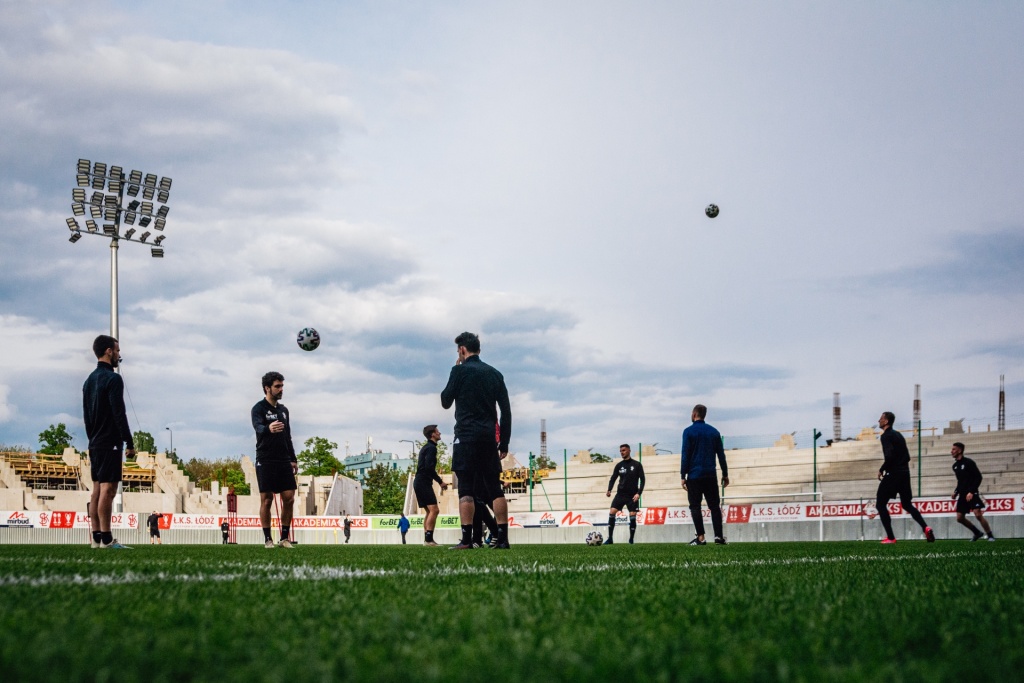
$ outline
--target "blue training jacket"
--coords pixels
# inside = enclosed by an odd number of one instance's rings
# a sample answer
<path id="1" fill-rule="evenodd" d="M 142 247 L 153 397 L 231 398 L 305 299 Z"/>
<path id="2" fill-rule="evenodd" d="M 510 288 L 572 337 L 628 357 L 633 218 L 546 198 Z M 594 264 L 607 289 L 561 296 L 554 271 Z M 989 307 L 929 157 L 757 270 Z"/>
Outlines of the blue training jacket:
<path id="1" fill-rule="evenodd" d="M 721 466 L 723 478 L 728 476 L 727 465 L 720 433 L 717 429 L 707 424 L 702 420 L 697 420 L 684 430 L 682 435 L 681 462 L 681 479 L 696 479 L 716 476 L 715 459 L 716 455 Z"/>

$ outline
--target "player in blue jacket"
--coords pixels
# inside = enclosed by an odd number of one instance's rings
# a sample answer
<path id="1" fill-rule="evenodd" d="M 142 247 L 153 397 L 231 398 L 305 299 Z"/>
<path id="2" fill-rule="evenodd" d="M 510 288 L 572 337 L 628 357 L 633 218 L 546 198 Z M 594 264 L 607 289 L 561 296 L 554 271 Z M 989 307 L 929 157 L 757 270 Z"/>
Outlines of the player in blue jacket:
<path id="1" fill-rule="evenodd" d="M 691 415 L 692 424 L 682 432 L 681 466 L 682 488 L 687 491 L 689 505 L 695 528 L 696 536 L 689 544 L 694 545 L 705 545 L 705 531 L 701 508 L 702 498 L 706 500 L 711 514 L 715 544 L 725 545 L 722 515 L 715 462 L 716 456 L 722 468 L 722 487 L 729 486 L 727 465 L 721 436 L 717 429 L 705 423 L 707 408 L 699 404 L 693 408 Z"/>

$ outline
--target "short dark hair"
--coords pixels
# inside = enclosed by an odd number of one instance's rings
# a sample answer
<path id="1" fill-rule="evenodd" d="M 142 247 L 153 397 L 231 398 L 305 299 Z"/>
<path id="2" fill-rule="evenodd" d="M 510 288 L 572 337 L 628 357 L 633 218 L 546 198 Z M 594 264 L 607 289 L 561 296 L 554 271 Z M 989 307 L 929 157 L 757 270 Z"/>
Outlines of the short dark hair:
<path id="1" fill-rule="evenodd" d="M 454 340 L 457 346 L 463 346 L 471 353 L 480 353 L 480 342 L 479 337 L 475 334 L 467 331 L 460 334 Z"/>
<path id="2" fill-rule="evenodd" d="M 890 426 L 893 426 L 895 423 L 895 414 L 889 411 L 886 411 L 881 414 L 885 416 Z"/>
<path id="3" fill-rule="evenodd" d="M 707 412 L 707 407 L 701 404 L 696 404 L 693 409 L 693 412 L 697 414 L 698 418 L 703 420 L 706 416 Z"/>
<path id="4" fill-rule="evenodd" d="M 96 358 L 100 358 L 105 354 L 108 349 L 113 349 L 118 342 L 114 337 L 107 335 L 98 335 L 93 343 L 93 350 Z"/>
<path id="5" fill-rule="evenodd" d="M 959 448 L 962 453 L 965 449 L 965 447 L 963 443 L 959 442 L 954 442 L 952 445 L 955 447 Z"/>
<path id="6" fill-rule="evenodd" d="M 262 386 L 264 389 L 269 388 L 277 381 L 284 381 L 284 377 L 281 373 L 274 371 L 269 371 L 262 378 Z"/>
<path id="7" fill-rule="evenodd" d="M 425 438 L 429 440 L 434 432 L 437 428 L 437 424 L 431 424 L 433 425 L 428 425 L 424 427 L 422 431 Z"/>
<path id="8" fill-rule="evenodd" d="M 628 444 L 620 444 L 619 448 L 625 448 L 628 450 L 630 450 L 630 445 Z"/>

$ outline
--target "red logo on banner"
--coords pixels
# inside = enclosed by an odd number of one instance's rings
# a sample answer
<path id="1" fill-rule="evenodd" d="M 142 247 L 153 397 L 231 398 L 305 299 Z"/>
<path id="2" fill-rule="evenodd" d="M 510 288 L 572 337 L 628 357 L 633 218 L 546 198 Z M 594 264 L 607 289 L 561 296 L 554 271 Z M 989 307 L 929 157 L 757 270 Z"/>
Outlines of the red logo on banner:
<path id="1" fill-rule="evenodd" d="M 51 528 L 74 528 L 75 518 L 75 512 L 54 511 L 51 515 L 49 526 Z M 43 514 L 41 515 L 41 522 L 42 526 L 46 527 L 46 521 Z"/>
<path id="2" fill-rule="evenodd" d="M 1014 512 L 1014 499 L 1010 497 L 1004 498 L 986 498 L 984 499 L 987 505 L 986 511 L 995 512 Z"/>
<path id="3" fill-rule="evenodd" d="M 561 526 L 592 526 L 590 523 L 583 520 L 581 514 L 574 514 L 568 511 L 561 521 Z"/>
<path id="4" fill-rule="evenodd" d="M 734 505 L 730 504 L 728 507 L 726 522 L 730 524 L 737 523 L 748 523 L 751 515 L 752 504 L 746 504 Z"/>
<path id="5" fill-rule="evenodd" d="M 164 530 L 170 529 L 173 516 L 172 514 L 160 514 L 158 520 L 158 528 Z"/>
<path id="6" fill-rule="evenodd" d="M 646 525 L 661 525 L 665 524 L 667 513 L 667 508 L 663 507 L 657 507 L 655 508 L 646 508 L 644 511 L 644 519 L 643 523 Z"/>
<path id="7" fill-rule="evenodd" d="M 27 515 L 19 511 L 14 511 L 8 518 L 8 520 L 26 520 L 28 519 Z"/>

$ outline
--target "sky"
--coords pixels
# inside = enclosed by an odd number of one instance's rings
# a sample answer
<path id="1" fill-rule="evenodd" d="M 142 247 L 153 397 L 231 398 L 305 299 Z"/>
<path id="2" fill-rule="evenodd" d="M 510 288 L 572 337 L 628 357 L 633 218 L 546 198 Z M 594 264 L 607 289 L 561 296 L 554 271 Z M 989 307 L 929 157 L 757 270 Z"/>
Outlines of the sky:
<path id="1" fill-rule="evenodd" d="M 613 454 L 623 441 L 675 452 L 694 403 L 707 404 L 709 422 L 731 437 L 821 429 L 831 438 L 833 392 L 841 394 L 844 438 L 874 424 L 883 409 L 909 423 L 916 384 L 921 384 L 923 422 L 938 425 L 960 418 L 995 426 L 1000 375 L 1005 375 L 1008 423 L 1024 423 L 1024 198 L 1021 161 L 1024 157 L 1024 4 L 1017 2 L 389 2 L 0 2 L 0 444 L 35 447 L 46 426 L 63 421 L 84 450 L 80 387 L 95 363 L 90 343 L 110 328 L 110 240 L 92 235 L 67 243 L 76 161 L 84 158 L 173 178 L 163 260 L 141 245 L 122 242 L 119 252 L 119 329 L 130 424 L 186 458 L 237 457 L 255 450 L 248 410 L 261 398 L 260 377 L 269 370 L 283 372 L 296 445 L 321 435 L 353 454 L 372 447 L 405 454 L 430 422 L 450 441 L 454 417 L 439 404 L 462 330 L 480 334 L 483 359 L 504 373 L 513 410 L 512 452 L 539 452 L 541 419 L 546 420 L 549 453 L 587 449 Z M 295 334 L 307 325 L 320 331 L 322 346 L 311 353 L 298 348 Z"/>

